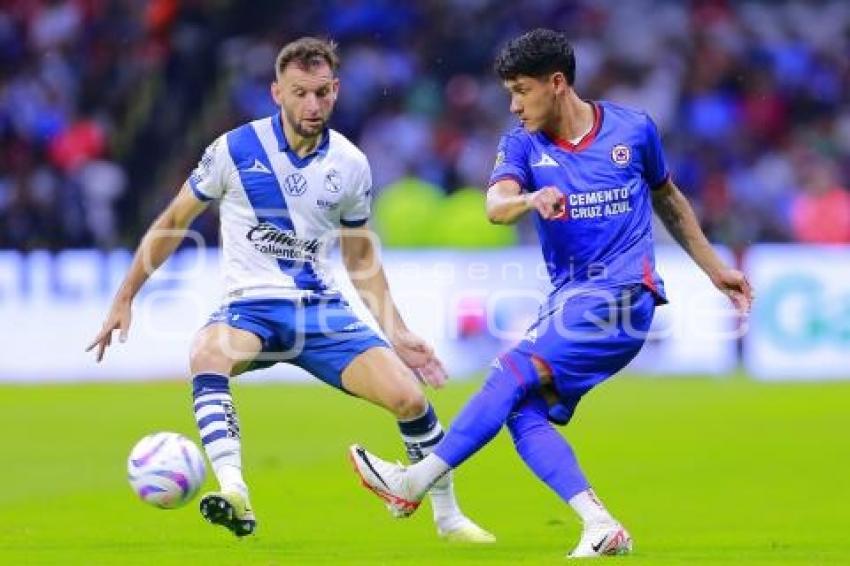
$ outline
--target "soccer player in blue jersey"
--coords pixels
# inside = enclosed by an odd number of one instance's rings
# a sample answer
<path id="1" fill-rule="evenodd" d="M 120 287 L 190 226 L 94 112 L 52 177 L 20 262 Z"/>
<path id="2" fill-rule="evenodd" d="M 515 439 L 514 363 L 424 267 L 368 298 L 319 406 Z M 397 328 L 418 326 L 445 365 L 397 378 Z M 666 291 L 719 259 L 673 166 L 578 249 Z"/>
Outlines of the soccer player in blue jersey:
<path id="1" fill-rule="evenodd" d="M 204 447 L 221 489 L 202 497 L 199 508 L 206 519 L 241 536 L 252 534 L 257 526 L 242 468 L 241 433 L 230 388 L 230 377 L 282 361 L 298 365 L 331 386 L 389 410 L 395 416 L 409 457 L 414 461 L 428 454 L 444 435 L 437 417 L 414 377 L 415 371 L 431 385 L 441 386 L 446 376 L 431 347 L 407 328 L 392 299 L 368 223 L 372 188 L 370 168 L 365 155 L 340 133 L 326 127 L 339 92 L 338 57 L 333 42 L 304 37 L 283 47 L 277 58 L 271 94 L 281 111 L 231 130 L 214 141 L 175 198 L 144 236 L 100 333 L 91 344 L 99 362 L 117 329 L 121 342 L 127 338 L 133 299 L 152 272 L 174 252 L 194 218 L 216 199 L 220 204 L 223 273 L 226 293 L 221 307 L 198 333 L 190 356 L 195 416 Z M 431 490 L 436 527 L 440 537 L 465 542 L 493 542 L 493 537 L 462 514 L 454 495 L 451 476 L 445 476 Z M 327 253 L 338 235 L 344 263 L 355 288 L 383 330 L 386 341 L 356 317 L 329 276 Z M 336 416 L 317 411 L 317 418 L 337 420 Z"/>
<path id="2" fill-rule="evenodd" d="M 585 557 L 628 553 L 633 545 L 629 534 L 598 500 L 580 467 L 570 446 L 551 424 L 565 425 L 570 420 L 580 399 L 591 389 L 623 368 L 640 351 L 657 306 L 666 302 L 663 284 L 655 270 L 651 218 L 653 208 L 670 232 L 719 290 L 727 294 L 742 313 L 748 312 L 753 295 L 743 273 L 724 265 L 707 241 L 688 202 L 670 178 L 657 129 L 647 114 L 607 102 L 587 102 L 574 92 L 575 62 L 572 48 L 563 33 L 538 28 L 509 42 L 498 56 L 495 68 L 511 96 L 510 109 L 522 124 L 502 137 L 487 197 L 487 215 L 493 223 L 512 223 L 528 212 L 533 215 L 553 289 L 525 338 L 516 347 L 496 360 L 482 389 L 468 402 L 433 453 L 409 468 L 385 462 L 355 444 L 348 453 L 365 485 L 381 497 L 395 516 L 407 516 L 415 510 L 428 486 L 483 447 L 507 424 L 522 461 L 544 482 L 575 510 L 583 522 L 582 538 L 568 556 Z"/>

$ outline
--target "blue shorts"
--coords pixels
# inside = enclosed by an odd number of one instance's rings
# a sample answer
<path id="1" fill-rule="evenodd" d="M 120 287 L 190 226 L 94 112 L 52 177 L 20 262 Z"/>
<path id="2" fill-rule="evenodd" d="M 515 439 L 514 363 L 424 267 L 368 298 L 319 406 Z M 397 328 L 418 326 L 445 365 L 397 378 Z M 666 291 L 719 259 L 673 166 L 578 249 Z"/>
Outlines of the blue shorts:
<path id="1" fill-rule="evenodd" d="M 641 284 L 618 288 L 596 290 L 574 295 L 562 302 L 541 307 L 541 316 L 530 328 L 514 352 L 536 358 L 548 366 L 560 403 L 550 410 L 550 419 L 559 424 L 565 424 L 572 415 L 579 400 L 592 388 L 621 370 L 637 355 L 644 343 L 653 318 L 656 300 L 651 291 Z"/>
<path id="2" fill-rule="evenodd" d="M 207 324 L 224 323 L 232 327 L 251 332 L 262 341 L 262 351 L 249 366 L 246 371 L 268 367 L 280 362 L 291 363 L 304 369 L 326 383 L 344 391 L 341 380 L 342 372 L 360 354 L 374 347 L 389 347 L 387 343 L 355 315 L 346 301 L 338 297 L 301 300 L 269 299 L 243 300 L 224 305 L 210 317 Z"/>

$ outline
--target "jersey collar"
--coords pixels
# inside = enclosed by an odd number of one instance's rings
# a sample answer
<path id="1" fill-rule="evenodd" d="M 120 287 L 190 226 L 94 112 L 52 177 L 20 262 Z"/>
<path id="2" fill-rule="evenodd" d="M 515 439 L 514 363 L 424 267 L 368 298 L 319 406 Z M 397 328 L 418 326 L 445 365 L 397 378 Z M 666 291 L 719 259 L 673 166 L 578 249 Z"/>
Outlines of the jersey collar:
<path id="1" fill-rule="evenodd" d="M 584 150 L 591 145 L 597 136 L 602 124 L 603 118 L 603 108 L 595 102 L 591 102 L 594 113 L 594 122 L 590 131 L 575 144 L 567 140 L 556 137 L 551 137 L 547 134 L 541 131 L 542 135 L 562 149 L 571 152 L 576 152 Z"/>
<path id="2" fill-rule="evenodd" d="M 325 128 L 322 134 L 322 140 L 314 151 L 302 157 L 301 157 L 291 149 L 285 136 L 282 121 L 282 117 L 280 111 L 271 117 L 273 130 L 277 140 L 279 151 L 286 153 L 292 163 L 295 167 L 302 168 L 310 163 L 316 156 L 327 154 L 329 147 L 330 133 L 328 128 Z"/>

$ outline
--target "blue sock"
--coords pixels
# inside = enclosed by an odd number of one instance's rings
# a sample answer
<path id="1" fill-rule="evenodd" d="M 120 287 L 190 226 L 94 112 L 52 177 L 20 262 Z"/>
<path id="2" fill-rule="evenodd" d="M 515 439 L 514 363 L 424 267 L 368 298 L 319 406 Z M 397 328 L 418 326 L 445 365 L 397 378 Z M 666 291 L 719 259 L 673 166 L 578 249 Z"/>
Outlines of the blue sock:
<path id="1" fill-rule="evenodd" d="M 244 493 L 248 492 L 242 476 L 241 445 L 240 430 L 238 420 L 230 391 L 228 377 L 214 373 L 198 373 L 193 379 L 193 388 L 194 410 L 202 444 L 222 489 L 236 489 Z"/>
<path id="2" fill-rule="evenodd" d="M 574 453 L 567 441 L 559 434 L 547 419 L 548 405 L 538 392 L 527 397 L 510 416 L 507 423 L 517 451 L 529 468 L 567 503 L 575 495 L 589 488 L 588 482 L 580 468 Z"/>
<path id="3" fill-rule="evenodd" d="M 456 467 L 489 442 L 499 431 L 515 406 L 529 391 L 538 388 L 539 382 L 536 371 L 530 357 L 511 352 L 497 359 L 494 363 L 494 368 L 481 389 L 465 406 L 435 450 L 435 454 L 452 468 Z"/>

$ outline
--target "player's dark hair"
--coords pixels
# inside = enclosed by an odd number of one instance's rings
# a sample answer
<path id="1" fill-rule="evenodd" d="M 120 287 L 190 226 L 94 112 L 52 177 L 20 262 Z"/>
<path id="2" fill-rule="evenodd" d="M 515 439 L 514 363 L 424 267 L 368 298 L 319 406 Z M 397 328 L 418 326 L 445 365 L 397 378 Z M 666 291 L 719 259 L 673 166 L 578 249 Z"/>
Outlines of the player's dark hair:
<path id="1" fill-rule="evenodd" d="M 548 29 L 538 28 L 513 39 L 508 42 L 497 56 L 494 67 L 497 74 L 502 80 L 511 80 L 521 76 L 539 78 L 555 72 L 562 72 L 570 86 L 575 82 L 575 58 L 573 49 L 564 33 Z"/>
<path id="2" fill-rule="evenodd" d="M 327 63 L 335 74 L 339 66 L 339 57 L 337 53 L 337 46 L 334 41 L 312 37 L 303 37 L 285 45 L 280 51 L 276 59 L 275 69 L 277 74 L 282 73 L 288 64 L 293 63 L 302 68 L 309 69 Z"/>

